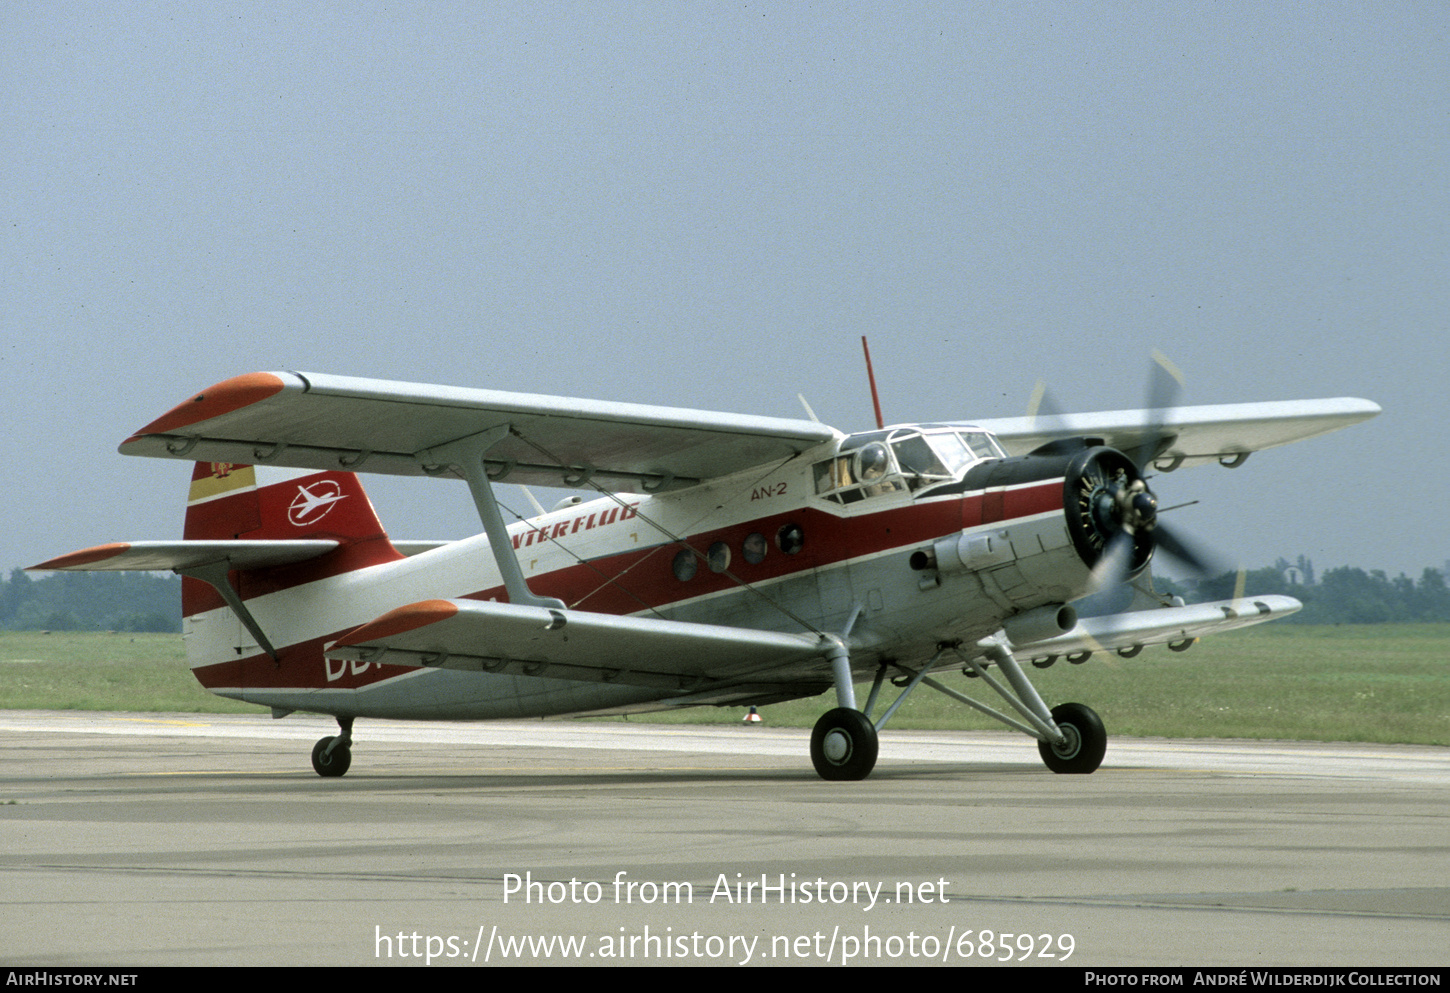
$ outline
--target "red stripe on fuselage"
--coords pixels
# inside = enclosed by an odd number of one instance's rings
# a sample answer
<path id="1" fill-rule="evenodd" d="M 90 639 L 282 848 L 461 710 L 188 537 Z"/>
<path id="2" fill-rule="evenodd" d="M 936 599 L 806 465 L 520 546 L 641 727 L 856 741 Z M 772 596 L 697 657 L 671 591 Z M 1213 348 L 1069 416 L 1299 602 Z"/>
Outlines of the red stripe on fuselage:
<path id="1" fill-rule="evenodd" d="M 968 528 L 1026 517 L 1064 509 L 1063 478 L 991 490 L 976 495 L 979 499 L 974 501 L 969 494 L 963 501 L 963 527 Z"/>
<path id="2" fill-rule="evenodd" d="M 254 598 L 299 587 L 402 558 L 385 535 L 349 542 L 318 558 L 297 564 L 250 570 L 232 570 L 228 579 L 244 601 Z M 225 601 L 212 586 L 199 580 L 183 577 L 183 594 L 184 614 L 188 616 L 226 607 Z"/>
<path id="3" fill-rule="evenodd" d="M 682 543 L 670 543 L 594 560 L 529 579 L 536 594 L 560 597 L 568 606 L 601 613 L 621 614 L 668 606 L 679 601 L 737 588 L 742 583 L 766 583 L 903 547 L 930 541 L 961 528 L 960 501 L 953 500 L 914 505 L 853 517 L 839 517 L 810 506 L 691 535 Z M 675 576 L 673 559 L 686 547 L 698 555 L 694 577 L 682 582 Z M 745 540 L 754 533 L 765 537 L 768 549 L 762 562 L 749 563 L 742 554 Z M 804 538 L 799 552 L 789 554 L 780 548 L 778 537 L 783 527 L 798 525 Z M 708 563 L 709 550 L 720 543 L 731 551 L 727 570 L 713 573 Z M 478 593 L 478 598 L 503 598 L 501 589 Z"/>
<path id="4" fill-rule="evenodd" d="M 985 500 L 997 493 L 972 493 L 961 498 L 925 502 L 851 517 L 839 517 L 811 506 L 690 536 L 683 545 L 675 543 L 601 559 L 555 571 L 529 580 L 536 594 L 559 597 L 571 607 L 603 613 L 624 614 L 740 587 L 739 583 L 763 583 L 896 550 L 920 546 L 982 522 Z M 1057 479 L 1006 490 L 1002 495 L 1001 516 L 988 523 L 997 523 L 1062 510 L 1063 480 Z M 699 567 L 691 580 L 678 581 L 672 567 L 675 555 L 685 546 L 700 554 Z M 781 529 L 790 524 L 799 525 L 805 538 L 799 553 L 782 552 L 776 539 Z M 741 553 L 747 536 L 761 533 L 768 541 L 768 551 L 762 562 L 751 564 Z M 727 575 L 710 571 L 705 556 L 716 543 L 723 543 L 732 553 Z M 505 599 L 500 588 L 476 594 L 479 599 Z M 606 585 L 606 577 L 619 577 Z"/>

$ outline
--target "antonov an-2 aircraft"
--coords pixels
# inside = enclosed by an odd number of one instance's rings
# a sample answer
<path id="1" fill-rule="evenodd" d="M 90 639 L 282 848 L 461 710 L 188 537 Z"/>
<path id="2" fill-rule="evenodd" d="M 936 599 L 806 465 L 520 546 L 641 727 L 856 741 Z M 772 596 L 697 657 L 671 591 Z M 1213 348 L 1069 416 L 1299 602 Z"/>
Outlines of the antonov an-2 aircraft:
<path id="1" fill-rule="evenodd" d="M 182 541 L 117 542 L 55 558 L 34 569 L 173 570 L 183 576 L 185 645 L 194 675 L 212 693 L 273 708 L 335 715 L 341 732 L 318 741 L 311 760 L 322 777 L 347 772 L 355 717 L 452 720 L 619 713 L 701 705 L 745 707 L 835 691 L 835 705 L 816 723 L 809 748 L 816 771 L 827 780 L 864 779 L 877 761 L 878 733 L 908 693 L 925 683 L 1036 738 L 1045 764 L 1056 773 L 1092 773 L 1103 759 L 1107 739 L 1098 715 L 1077 702 L 1048 708 L 1022 667 L 1109 650 L 1130 658 L 1148 644 L 1182 648 L 1203 634 L 1258 623 L 1299 609 L 1288 596 L 1245 597 L 1187 607 L 1177 600 L 1079 621 L 1072 602 L 1144 572 L 1156 548 L 1194 564 L 1197 556 L 1162 524 L 1144 472 L 1212 462 L 1235 466 L 1253 452 L 1344 428 L 1379 413 L 1374 402 L 1350 398 L 905 425 L 848 435 L 817 422 L 291 372 L 237 376 L 196 394 L 122 443 L 121 453 L 195 461 Z M 468 484 L 485 532 L 450 543 L 390 541 L 355 473 L 463 478 Z M 507 525 L 493 488 L 502 482 L 597 490 L 598 499 L 567 498 L 550 512 Z M 946 687 L 933 676 L 957 668 L 1003 697 L 1014 716 Z M 897 702 L 874 717 L 885 679 L 905 688 Z M 858 707 L 853 681 L 874 679 L 865 708 Z"/>

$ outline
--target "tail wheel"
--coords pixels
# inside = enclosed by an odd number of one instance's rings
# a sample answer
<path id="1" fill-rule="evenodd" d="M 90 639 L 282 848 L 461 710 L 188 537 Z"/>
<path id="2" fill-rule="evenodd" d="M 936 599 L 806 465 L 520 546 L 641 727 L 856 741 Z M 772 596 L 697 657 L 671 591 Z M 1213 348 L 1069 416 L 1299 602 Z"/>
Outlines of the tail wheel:
<path id="1" fill-rule="evenodd" d="M 328 736 L 320 739 L 315 745 L 312 752 L 312 765 L 318 775 L 324 777 L 341 777 L 349 770 L 351 758 L 349 745 L 340 743 L 329 752 L 328 748 L 334 741 L 334 737 Z"/>
<path id="2" fill-rule="evenodd" d="M 867 777 L 874 767 L 878 754 L 879 740 L 874 725 L 860 711 L 849 708 L 836 708 L 823 715 L 814 726 L 811 742 L 811 754 L 813 765 L 821 778 L 833 781 L 861 780 Z"/>
<path id="3" fill-rule="evenodd" d="M 1101 764 L 1106 748 L 1106 733 L 1100 718 L 1092 709 L 1080 704 L 1068 703 L 1052 709 L 1051 716 L 1066 738 L 1060 745 L 1039 740 L 1038 746 L 1042 759 L 1049 769 L 1059 774 L 1086 774 L 1094 772 Z"/>

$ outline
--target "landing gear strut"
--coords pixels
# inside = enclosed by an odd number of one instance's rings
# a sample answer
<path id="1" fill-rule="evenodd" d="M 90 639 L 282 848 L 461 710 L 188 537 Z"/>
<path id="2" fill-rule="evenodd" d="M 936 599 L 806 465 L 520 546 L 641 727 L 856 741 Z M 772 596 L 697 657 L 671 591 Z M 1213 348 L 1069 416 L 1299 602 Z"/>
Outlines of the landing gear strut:
<path id="1" fill-rule="evenodd" d="M 814 727 L 811 740 L 811 756 L 814 767 L 821 778 L 831 781 L 854 781 L 866 778 L 874 767 L 878 756 L 879 740 L 876 727 L 867 716 L 857 709 L 848 650 L 843 642 L 837 640 L 826 653 L 832 668 L 838 706 L 821 717 Z"/>
<path id="2" fill-rule="evenodd" d="M 830 780 L 862 779 L 869 774 L 876 761 L 878 745 L 877 733 L 918 685 L 926 685 L 1036 739 L 1042 760 L 1053 773 L 1086 774 L 1096 771 L 1105 756 L 1107 737 L 1100 717 L 1088 707 L 1073 702 L 1049 709 L 1018 664 L 1003 633 L 977 641 L 975 653 L 955 643 L 942 643 L 933 659 L 915 671 L 898 663 L 884 663 L 878 671 L 864 714 L 855 708 L 854 695 L 841 690 L 850 673 L 836 672 L 839 707 L 825 714 L 814 727 L 811 749 L 813 764 L 821 777 Z M 949 652 L 958 656 L 965 665 L 964 671 L 994 691 L 1021 716 L 1017 719 L 943 685 L 928 675 Z M 900 696 L 874 724 L 871 715 L 887 673 L 892 667 L 910 679 Z M 1007 685 L 998 680 L 993 671 L 1005 677 Z"/>
<path id="3" fill-rule="evenodd" d="M 350 751 L 353 717 L 337 717 L 341 734 L 335 737 L 329 736 L 321 738 L 315 745 L 312 751 L 312 765 L 318 775 L 324 777 L 341 777 L 349 770 L 351 759 Z"/>

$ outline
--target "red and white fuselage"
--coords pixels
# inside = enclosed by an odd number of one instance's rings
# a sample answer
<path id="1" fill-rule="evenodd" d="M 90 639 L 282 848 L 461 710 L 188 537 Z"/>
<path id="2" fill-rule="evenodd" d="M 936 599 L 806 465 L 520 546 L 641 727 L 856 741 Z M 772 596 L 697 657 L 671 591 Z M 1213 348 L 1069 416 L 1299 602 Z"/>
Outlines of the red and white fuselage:
<path id="1" fill-rule="evenodd" d="M 854 668 L 869 674 L 882 656 L 915 658 L 937 642 L 973 638 L 996 629 L 1006 615 L 1079 594 L 1087 577 L 1063 523 L 1063 476 L 975 491 L 920 497 L 904 484 L 844 505 L 818 489 L 816 459 L 802 459 L 767 473 L 747 473 L 669 495 L 620 494 L 570 506 L 510 526 L 510 540 L 532 591 L 561 599 L 571 610 L 797 632 L 850 633 Z M 508 673 L 467 673 L 327 658 L 332 643 L 400 605 L 435 599 L 508 600 L 487 539 L 483 534 L 404 557 L 389 542 L 355 474 L 298 474 L 224 464 L 197 463 L 187 515 L 187 539 L 337 540 L 337 549 L 307 563 L 231 573 L 239 595 L 278 651 L 271 658 L 214 588 L 194 578 L 185 580 L 184 608 L 187 651 L 195 676 L 212 692 L 281 709 L 402 718 L 495 718 L 693 704 L 693 693 Z M 946 538 L 997 545 L 985 553 L 997 569 L 1014 573 L 1010 585 L 952 568 L 913 569 L 909 560 Z M 1024 566 L 1061 578 L 1026 598 L 1011 599 Z M 830 684 L 825 664 L 780 688 L 783 695 L 819 692 Z M 1013 535 L 1031 554 L 1013 551 Z"/>

